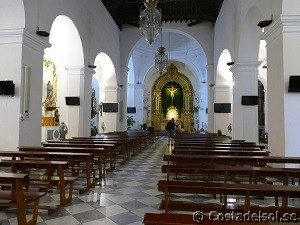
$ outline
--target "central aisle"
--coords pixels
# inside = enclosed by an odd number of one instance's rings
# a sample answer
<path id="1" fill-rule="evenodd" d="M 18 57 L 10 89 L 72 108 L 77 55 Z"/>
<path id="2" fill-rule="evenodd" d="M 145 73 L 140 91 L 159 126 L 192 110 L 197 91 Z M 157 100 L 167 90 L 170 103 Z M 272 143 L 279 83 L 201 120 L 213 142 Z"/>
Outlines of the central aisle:
<path id="1" fill-rule="evenodd" d="M 162 158 L 164 153 L 168 153 L 167 139 L 161 136 L 158 141 L 146 148 L 132 158 L 122 166 L 118 165 L 116 169 L 112 172 L 107 173 L 106 179 L 102 181 L 101 185 L 98 185 L 85 194 L 79 195 L 76 192 L 71 205 L 63 208 L 49 217 L 45 211 L 40 211 L 38 221 L 38 225 L 77 225 L 81 224 L 88 225 L 115 225 L 142 224 L 143 217 L 145 212 L 159 212 L 159 205 L 162 199 L 162 194 L 157 191 L 157 181 L 165 177 L 161 172 Z M 54 200 L 58 198 L 58 195 L 50 195 Z"/>

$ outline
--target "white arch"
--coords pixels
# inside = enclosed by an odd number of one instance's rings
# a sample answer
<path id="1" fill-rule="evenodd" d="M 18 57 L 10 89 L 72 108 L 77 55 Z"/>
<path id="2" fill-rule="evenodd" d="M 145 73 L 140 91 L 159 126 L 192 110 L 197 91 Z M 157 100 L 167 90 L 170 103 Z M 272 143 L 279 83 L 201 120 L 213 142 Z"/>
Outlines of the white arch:
<path id="1" fill-rule="evenodd" d="M 17 0 L 0 0 L 0 29 L 7 29 L 24 28 L 25 26 L 25 11 L 23 1 Z"/>
<path id="2" fill-rule="evenodd" d="M 59 15 L 54 20 L 51 27 L 49 41 L 51 47 L 44 50 L 44 57 L 46 60 L 50 60 L 55 64 L 57 79 L 57 100 L 56 104 L 59 108 L 60 120 L 66 122 L 69 127 L 69 135 L 78 135 L 79 130 L 84 128 L 78 126 L 79 124 L 68 122 L 77 117 L 79 122 L 79 115 L 82 111 L 77 108 L 76 109 L 67 107 L 65 101 L 65 96 L 69 96 L 72 94 L 78 96 L 83 87 L 78 79 L 71 79 L 72 81 L 70 84 L 69 70 L 73 74 L 75 69 L 79 76 L 80 71 L 84 64 L 84 54 L 81 39 L 77 27 L 69 17 L 64 15 Z M 43 78 L 44 82 L 43 93 L 45 93 L 47 82 L 52 80 L 52 69 L 44 67 Z M 72 114 L 76 116 L 71 119 Z"/>
<path id="3" fill-rule="evenodd" d="M 237 49 L 237 58 L 242 62 L 256 61 L 258 57 L 259 47 L 259 35 L 261 34 L 261 30 L 262 29 L 257 26 L 257 18 L 261 18 L 262 14 L 260 10 L 255 6 L 254 6 L 249 9 L 247 13 L 244 17 L 244 21 L 242 22 L 243 26 L 241 26 L 238 44 Z"/>
<path id="4" fill-rule="evenodd" d="M 216 80 L 216 84 L 219 85 L 231 85 L 232 83 L 232 72 L 229 70 L 230 68 L 231 67 L 226 64 L 233 61 L 232 60 L 231 55 L 228 49 L 224 49 L 220 55 L 217 66 Z"/>
<path id="5" fill-rule="evenodd" d="M 111 59 L 106 53 L 102 52 L 96 56 L 96 57 L 94 65 L 96 66 L 95 72 L 96 72 L 94 76 L 98 81 L 101 87 L 114 86 L 116 87 L 117 86 L 117 82 L 116 73 L 115 67 Z"/>
<path id="6" fill-rule="evenodd" d="M 45 51 L 47 57 L 51 58 L 54 57 L 63 65 L 65 66 L 84 65 L 84 54 L 81 39 L 79 35 L 78 31 L 75 25 L 69 17 L 62 15 L 56 17 L 53 23 L 51 28 L 49 42 L 53 46 Z"/>
<path id="7" fill-rule="evenodd" d="M 173 52 L 169 55 L 169 61 L 177 61 L 183 63 L 195 74 L 201 76 L 195 76 L 199 85 L 203 81 L 207 81 L 207 75 L 206 71 L 207 59 L 205 51 L 201 45 L 194 37 L 187 33 L 176 29 L 163 29 L 163 44 L 167 49 L 167 54 L 169 50 L 168 48 L 170 43 L 168 43 L 168 37 L 164 36 L 165 33 L 175 33 L 180 34 L 188 38 L 193 44 L 194 42 L 198 49 L 189 52 L 190 55 L 187 58 L 187 55 L 183 55 L 181 51 Z M 132 75 L 136 74 L 140 76 L 140 74 L 149 74 L 147 73 L 154 65 L 154 61 L 144 60 L 143 62 L 142 71 L 135 71 L 134 73 L 130 73 L 132 77 Z M 132 58 L 134 50 L 142 43 L 140 42 L 145 42 L 144 38 L 140 37 L 132 47 L 128 56 L 127 60 L 127 65 L 129 64 L 129 60 Z M 142 77 L 129 78 L 130 80 L 141 81 L 146 81 L 146 76 Z M 137 56 L 138 60 L 139 59 L 146 56 L 144 50 L 142 56 Z M 158 42 L 160 46 L 160 35 L 159 35 L 156 42 L 154 44 Z M 153 51 L 151 51 L 151 54 L 153 54 Z M 193 59 L 195 60 L 190 60 Z"/>

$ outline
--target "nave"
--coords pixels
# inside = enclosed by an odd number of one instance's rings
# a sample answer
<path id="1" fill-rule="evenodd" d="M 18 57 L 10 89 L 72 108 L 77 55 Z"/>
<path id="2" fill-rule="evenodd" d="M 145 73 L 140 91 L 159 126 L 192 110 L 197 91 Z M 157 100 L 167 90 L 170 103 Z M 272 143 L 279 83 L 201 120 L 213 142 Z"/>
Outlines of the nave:
<path id="1" fill-rule="evenodd" d="M 81 224 L 86 225 L 113 225 L 117 224 L 121 225 L 125 224 L 129 225 L 142 224 L 145 213 L 164 213 L 159 208 L 161 201 L 164 198 L 163 193 L 157 191 L 157 184 L 158 180 L 166 180 L 166 174 L 161 173 L 161 165 L 167 163 L 163 161 L 163 155 L 170 152 L 170 148 L 167 144 L 167 137 L 161 137 L 156 142 L 150 145 L 133 157 L 122 166 L 118 165 L 116 169 L 112 172 L 108 172 L 105 179 L 93 188 L 81 195 L 75 191 L 73 197 L 71 205 L 66 206 L 50 216 L 49 217 L 47 211 L 39 210 L 37 225 L 77 225 Z M 186 201 L 205 202 L 218 202 L 218 198 L 214 199 L 207 195 L 194 195 L 176 194 L 173 199 Z M 3 225 L 10 225 L 17 224 L 17 221 L 15 209 L 9 209 L 0 213 L 0 223 Z M 58 193 L 53 192 L 42 198 L 40 203 L 51 202 L 57 202 L 59 198 Z M 254 200 L 255 203 L 261 205 L 274 205 L 273 199 L 265 198 L 265 200 Z M 289 205 L 300 207 L 300 200 L 290 200 Z M 244 201 L 241 199 L 231 199 L 228 201 Z"/>

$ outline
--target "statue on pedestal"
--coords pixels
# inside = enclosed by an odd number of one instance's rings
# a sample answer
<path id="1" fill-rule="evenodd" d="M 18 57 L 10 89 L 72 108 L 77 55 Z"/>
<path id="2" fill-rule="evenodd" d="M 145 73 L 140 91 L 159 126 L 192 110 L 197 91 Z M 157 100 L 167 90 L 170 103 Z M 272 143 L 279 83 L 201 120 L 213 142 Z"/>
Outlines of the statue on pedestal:
<path id="1" fill-rule="evenodd" d="M 65 138 L 67 133 L 68 133 L 68 127 L 64 124 L 66 123 L 62 122 L 61 123 L 59 127 L 60 138 L 64 138 L 63 139 Z"/>

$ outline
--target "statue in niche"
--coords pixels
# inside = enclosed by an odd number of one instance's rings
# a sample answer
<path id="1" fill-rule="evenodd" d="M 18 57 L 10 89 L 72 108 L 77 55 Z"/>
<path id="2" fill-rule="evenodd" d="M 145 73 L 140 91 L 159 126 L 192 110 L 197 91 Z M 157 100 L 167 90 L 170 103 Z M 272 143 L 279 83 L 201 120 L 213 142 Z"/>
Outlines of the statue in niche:
<path id="1" fill-rule="evenodd" d="M 51 60 L 45 60 L 44 58 L 43 62 L 45 67 L 49 68 L 50 66 L 53 68 L 52 75 L 52 79 L 47 82 L 46 89 L 46 94 L 45 99 L 43 103 L 44 108 L 47 110 L 47 109 L 56 108 L 57 94 L 57 79 L 56 68 L 54 64 Z"/>
<path id="2" fill-rule="evenodd" d="M 52 100 L 51 99 L 53 96 L 53 87 L 51 83 L 51 81 L 48 81 L 46 89 L 47 89 L 46 95 L 46 99 Z"/>

